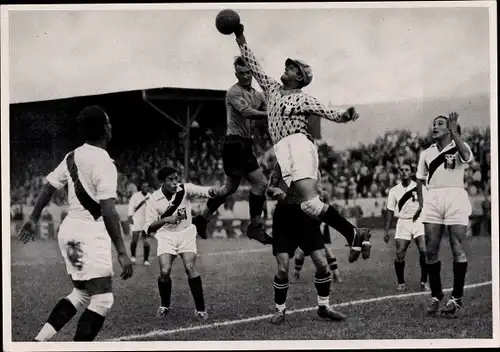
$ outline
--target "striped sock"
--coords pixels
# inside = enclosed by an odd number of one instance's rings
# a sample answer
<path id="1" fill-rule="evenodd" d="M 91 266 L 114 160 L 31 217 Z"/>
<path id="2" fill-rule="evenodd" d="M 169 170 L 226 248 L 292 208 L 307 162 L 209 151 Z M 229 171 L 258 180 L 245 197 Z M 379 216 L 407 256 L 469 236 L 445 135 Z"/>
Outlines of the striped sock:
<path id="1" fill-rule="evenodd" d="M 288 278 L 284 279 L 280 279 L 277 275 L 276 277 L 275 275 L 273 284 L 274 288 L 274 294 L 276 306 L 279 310 L 284 310 L 286 302 L 287 292 L 289 285 Z"/>
<path id="2" fill-rule="evenodd" d="M 330 287 L 332 279 L 330 272 L 322 274 L 316 273 L 315 275 L 314 282 L 316 287 L 318 298 L 318 306 L 327 306 L 329 303 Z"/>
<path id="3" fill-rule="evenodd" d="M 337 259 L 335 257 L 333 258 L 329 258 L 327 261 L 330 268 L 332 272 L 338 269 Z"/>

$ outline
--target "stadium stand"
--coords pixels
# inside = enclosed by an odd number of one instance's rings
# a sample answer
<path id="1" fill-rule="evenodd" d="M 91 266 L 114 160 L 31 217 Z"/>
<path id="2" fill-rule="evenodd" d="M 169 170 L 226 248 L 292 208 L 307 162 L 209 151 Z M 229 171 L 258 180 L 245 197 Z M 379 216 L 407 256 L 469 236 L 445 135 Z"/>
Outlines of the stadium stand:
<path id="1" fill-rule="evenodd" d="M 398 180 L 398 166 L 404 161 L 409 160 L 415 168 L 419 151 L 429 145 L 429 138 L 405 130 L 389 132 L 373 142 L 343 151 L 337 151 L 325 143 L 319 144 L 320 164 L 323 179 L 335 199 L 356 198 L 386 197 L 388 191 Z M 166 142 L 158 141 L 142 148 L 131 146 L 125 147 L 115 159 L 119 172 L 118 204 L 126 204 L 131 194 L 137 190 L 136 182 L 141 179 L 155 179 L 154 166 L 162 164 L 171 165 L 183 170 L 183 148 L 178 139 Z M 19 168 L 13 168 L 11 176 L 11 204 L 33 205 L 43 182 L 43 178 L 47 171 L 47 167 L 52 164 L 52 152 L 48 150 L 25 151 L 11 150 L 12 157 L 17 159 L 18 163 L 26 166 Z M 189 180 L 193 182 L 206 185 L 222 182 L 224 176 L 219 142 L 210 129 L 196 129 L 192 132 Z M 470 196 L 481 195 L 489 192 L 490 174 L 490 139 L 489 130 L 470 129 L 464 131 L 465 139 L 472 147 L 476 160 L 467 171 L 464 181 Z M 256 152 L 260 157 L 261 165 L 269 174 L 274 161 L 268 136 L 264 133 L 258 138 L 255 148 Z M 58 206 L 65 203 L 65 192 L 58 192 L 53 200 Z"/>

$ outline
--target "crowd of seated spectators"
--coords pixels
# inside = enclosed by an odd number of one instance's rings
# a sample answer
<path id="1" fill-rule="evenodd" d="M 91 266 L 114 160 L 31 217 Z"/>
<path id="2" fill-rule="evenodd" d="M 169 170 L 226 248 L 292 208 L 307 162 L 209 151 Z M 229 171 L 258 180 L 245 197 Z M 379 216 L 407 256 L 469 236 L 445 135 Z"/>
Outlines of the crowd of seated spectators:
<path id="1" fill-rule="evenodd" d="M 321 174 L 323 183 L 334 198 L 355 198 L 386 197 L 390 188 L 397 183 L 399 178 L 398 167 L 404 162 L 409 162 L 416 171 L 419 152 L 431 144 L 431 140 L 426 136 L 403 130 L 388 132 L 371 143 L 340 151 L 335 150 L 325 142 L 318 142 Z M 153 141 L 147 145 L 125 147 L 118 155 L 113 155 L 118 169 L 118 204 L 126 204 L 131 195 L 136 191 L 138 182 L 143 179 L 149 180 L 153 187 L 157 187 L 156 170 L 165 165 L 177 167 L 182 174 L 184 170 L 184 144 L 181 135 L 178 140 L 162 141 Z M 64 154 L 55 156 L 50 150 L 25 151 L 11 149 L 11 159 L 16 157 L 16 167 L 11 167 L 11 204 L 33 205 L 40 191 L 45 176 L 60 160 Z M 189 167 L 189 182 L 210 186 L 224 181 L 224 174 L 221 153 L 221 140 L 209 129 L 193 128 L 191 132 Z M 462 136 L 472 148 L 475 158 L 466 171 L 464 183 L 470 195 L 484 194 L 489 192 L 490 176 L 490 129 L 476 129 L 463 130 Z M 267 175 L 271 172 L 274 161 L 271 142 L 264 126 L 258 125 L 255 132 L 255 151 L 259 158 L 261 166 Z M 56 192 L 53 201 L 56 205 L 66 204 L 66 188 Z"/>

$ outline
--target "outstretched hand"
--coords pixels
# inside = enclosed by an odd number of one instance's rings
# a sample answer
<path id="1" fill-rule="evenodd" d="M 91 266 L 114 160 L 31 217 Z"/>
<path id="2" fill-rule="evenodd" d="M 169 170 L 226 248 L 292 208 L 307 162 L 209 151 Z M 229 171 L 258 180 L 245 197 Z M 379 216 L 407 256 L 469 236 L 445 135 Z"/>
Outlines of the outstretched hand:
<path id="1" fill-rule="evenodd" d="M 359 114 L 356 112 L 354 107 L 351 107 L 347 109 L 344 114 L 345 114 L 347 122 L 348 121 L 354 121 L 358 119 L 359 118 Z"/>
<path id="2" fill-rule="evenodd" d="M 37 229 L 37 222 L 31 219 L 28 219 L 22 226 L 19 232 L 18 236 L 21 241 L 25 244 L 29 242 L 30 240 L 33 241 L 35 240 Z"/>
<path id="3" fill-rule="evenodd" d="M 459 114 L 455 112 L 453 112 L 449 114 L 449 120 L 448 118 L 449 125 L 450 132 L 457 133 L 458 129 L 458 118 Z"/>
<path id="4" fill-rule="evenodd" d="M 244 28 L 243 24 L 239 24 L 238 28 L 236 29 L 234 33 L 236 38 L 236 41 L 238 45 L 246 44 L 246 39 L 244 35 Z"/>

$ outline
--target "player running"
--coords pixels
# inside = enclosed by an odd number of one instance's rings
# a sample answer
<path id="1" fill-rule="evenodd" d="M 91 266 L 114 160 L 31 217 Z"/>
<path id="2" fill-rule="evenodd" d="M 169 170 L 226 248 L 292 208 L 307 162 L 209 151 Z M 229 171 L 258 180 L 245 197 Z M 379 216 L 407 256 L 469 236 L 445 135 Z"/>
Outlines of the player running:
<path id="1" fill-rule="evenodd" d="M 35 337 L 35 341 L 48 341 L 70 321 L 81 307 L 88 305 L 82 314 L 77 326 L 73 341 L 93 341 L 102 328 L 105 318 L 113 305 L 112 280 L 113 273 L 112 256 L 112 242 L 117 251 L 119 262 L 123 270 L 121 277 L 126 280 L 133 275 L 133 265 L 127 254 L 122 236 L 120 221 L 115 205 L 117 185 L 117 169 L 105 149 L 111 138 L 111 125 L 107 115 L 103 109 L 97 106 L 90 106 L 82 110 L 78 117 L 78 123 L 85 143 L 65 156 L 64 160 L 47 176 L 47 180 L 28 220 L 20 230 L 20 239 L 26 243 L 34 237 L 41 212 L 49 202 L 54 192 L 68 184 L 68 192 L 69 212 L 59 227 L 58 238 L 59 246 L 74 287 L 72 292 L 57 303 L 39 334 Z"/>
<path id="2" fill-rule="evenodd" d="M 396 257 L 394 261 L 394 265 L 397 279 L 397 291 L 403 291 L 407 288 L 404 277 L 405 261 L 405 257 L 407 249 L 413 237 L 419 251 L 421 272 L 421 290 L 427 290 L 426 251 L 424 225 L 420 220 L 413 220 L 413 216 L 418 208 L 417 185 L 411 178 L 412 174 L 411 166 L 406 163 L 400 166 L 401 182 L 390 189 L 388 196 L 386 217 L 385 222 L 385 232 L 384 239 L 385 243 L 389 243 L 389 230 L 394 216 L 398 217 L 395 236 L 396 248 Z"/>
<path id="3" fill-rule="evenodd" d="M 149 191 L 149 183 L 145 180 L 140 183 L 141 190 L 133 194 L 129 201 L 128 212 L 128 217 L 129 223 L 132 227 L 132 239 L 130 247 L 131 253 L 131 258 L 132 262 L 136 263 L 136 251 L 139 238 L 141 237 L 143 242 L 143 247 L 144 265 L 149 266 L 151 265 L 149 261 L 150 247 L 148 236 L 144 233 L 143 229 L 145 221 L 146 206 L 146 202 L 149 198 L 151 194 Z"/>
<path id="4" fill-rule="evenodd" d="M 334 227 L 341 217 L 339 213 L 332 207 L 322 202 L 319 197 L 317 187 L 317 171 L 319 162 L 316 145 L 307 138 L 307 120 L 310 115 L 316 115 L 334 122 L 343 123 L 356 120 L 358 116 L 353 107 L 346 110 L 328 108 L 322 104 L 315 98 L 304 93 L 301 89 L 309 84 L 312 80 L 312 72 L 310 66 L 299 60 L 287 59 L 285 63 L 285 71 L 281 78 L 282 85 L 264 72 L 253 53 L 249 48 L 246 42 L 243 25 L 239 25 L 235 35 L 243 59 L 264 92 L 267 104 L 269 132 L 274 146 L 275 155 L 280 166 L 284 181 L 288 187 L 293 183 L 299 197 L 301 210 L 311 217 Z M 342 222 L 343 229 L 341 233 L 345 236 L 350 247 L 349 262 L 356 261 L 362 251 L 365 259 L 369 257 L 371 249 L 369 230 L 356 228 L 347 222 Z"/>
<path id="5" fill-rule="evenodd" d="M 227 199 L 231 195 L 237 191 L 243 177 L 249 180 L 252 185 L 249 196 L 250 223 L 247 230 L 247 237 L 265 244 L 271 244 L 271 237 L 265 233 L 263 228 L 262 215 L 264 204 L 266 199 L 265 195 L 267 183 L 267 179 L 259 167 L 258 162 L 253 152 L 252 125 L 253 120 L 265 119 L 267 117 L 265 100 L 263 94 L 252 87 L 252 74 L 241 57 L 237 57 L 234 62 L 235 75 L 238 81 L 226 92 L 227 128 L 222 150 L 223 163 L 226 179 L 223 189 L 223 196 L 209 200 L 199 216 L 195 217 L 193 221 L 197 228 L 198 234 L 203 238 L 207 238 L 206 229 L 208 220 Z"/>
<path id="6" fill-rule="evenodd" d="M 330 288 L 332 277 L 327 261 L 323 236 L 320 230 L 320 221 L 306 215 L 300 208 L 300 198 L 293 184 L 289 187 L 285 184 L 278 166 L 274 168 L 267 193 L 273 199 L 278 200 L 273 216 L 273 254 L 277 259 L 278 271 L 273 281 L 276 312 L 271 319 L 271 324 L 280 324 L 285 321 L 286 307 L 286 300 L 289 283 L 288 277 L 289 273 L 289 262 L 298 247 L 306 254 L 310 256 L 316 268 L 314 281 L 317 291 L 318 309 L 317 314 L 322 318 L 332 320 L 345 320 L 345 315 L 331 308 L 329 302 Z"/>
<path id="7" fill-rule="evenodd" d="M 453 271 L 454 279 L 451 297 L 440 312 L 445 315 L 453 315 L 462 308 L 462 301 L 464 284 L 467 268 L 467 258 L 463 245 L 472 208 L 468 195 L 464 187 L 464 172 L 466 164 L 473 161 L 473 154 L 469 145 L 461 139 L 457 113 L 453 112 L 448 117 L 442 116 L 436 117 L 433 122 L 432 135 L 435 143 L 425 150 L 421 152 L 417 172 L 417 190 L 419 206 L 414 216 L 416 220 L 420 215 L 425 228 L 427 264 L 431 294 L 427 310 L 428 315 L 435 315 L 439 309 L 440 302 L 444 297 L 441 284 L 441 263 L 438 256 L 441 240 L 446 226 L 449 230 L 449 235 L 453 258 Z M 423 199 L 421 192 L 425 181 L 428 190 Z"/>
<path id="8" fill-rule="evenodd" d="M 158 243 L 157 252 L 160 269 L 160 275 L 158 279 L 158 286 L 161 299 L 161 304 L 158 310 L 158 316 L 166 316 L 170 310 L 172 282 L 170 276 L 174 260 L 179 255 L 183 262 L 188 278 L 189 285 L 196 307 L 195 314 L 200 321 L 205 321 L 208 317 L 205 306 L 201 277 L 195 265 L 197 255 L 196 228 L 192 223 L 191 206 L 191 199 L 197 197 L 212 198 L 219 195 L 220 189 L 199 186 L 188 183 L 179 183 L 178 171 L 170 167 L 163 167 L 158 174 L 158 179 L 162 184 L 161 188 L 154 192 L 146 204 L 146 220 L 143 231 L 149 235 L 154 233 Z"/>

